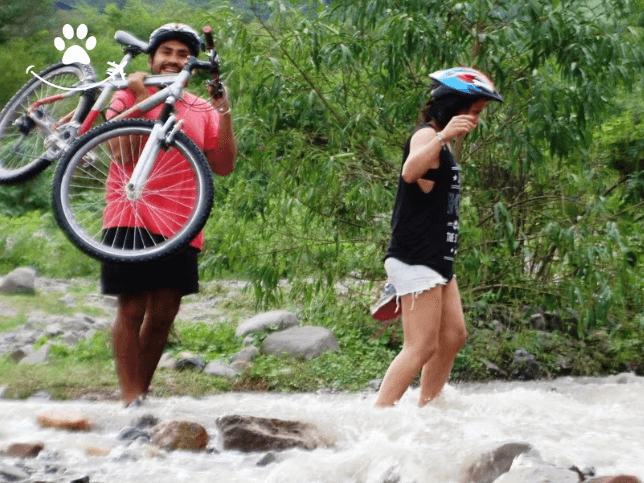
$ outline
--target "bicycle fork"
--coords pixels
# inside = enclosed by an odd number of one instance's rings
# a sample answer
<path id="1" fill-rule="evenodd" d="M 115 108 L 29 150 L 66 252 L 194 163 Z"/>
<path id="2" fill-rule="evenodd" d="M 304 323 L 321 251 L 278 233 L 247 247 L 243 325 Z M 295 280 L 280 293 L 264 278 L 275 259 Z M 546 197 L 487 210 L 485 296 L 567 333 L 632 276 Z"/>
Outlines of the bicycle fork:
<path id="1" fill-rule="evenodd" d="M 150 173 L 153 168 L 160 150 L 172 143 L 177 131 L 179 131 L 183 123 L 183 119 L 175 124 L 176 116 L 172 113 L 165 123 L 156 122 L 134 168 L 130 179 L 125 188 L 127 198 L 131 201 L 135 201 L 140 198 Z"/>

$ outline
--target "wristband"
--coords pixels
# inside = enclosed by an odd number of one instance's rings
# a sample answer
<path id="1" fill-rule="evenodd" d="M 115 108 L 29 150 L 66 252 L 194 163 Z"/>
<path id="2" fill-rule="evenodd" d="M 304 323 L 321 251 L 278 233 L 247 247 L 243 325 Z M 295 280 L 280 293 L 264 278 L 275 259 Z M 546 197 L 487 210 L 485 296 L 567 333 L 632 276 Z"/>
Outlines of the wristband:
<path id="1" fill-rule="evenodd" d="M 446 143 L 444 139 L 440 133 L 441 132 L 436 132 L 436 136 L 440 143 L 443 148 L 446 147 Z"/>

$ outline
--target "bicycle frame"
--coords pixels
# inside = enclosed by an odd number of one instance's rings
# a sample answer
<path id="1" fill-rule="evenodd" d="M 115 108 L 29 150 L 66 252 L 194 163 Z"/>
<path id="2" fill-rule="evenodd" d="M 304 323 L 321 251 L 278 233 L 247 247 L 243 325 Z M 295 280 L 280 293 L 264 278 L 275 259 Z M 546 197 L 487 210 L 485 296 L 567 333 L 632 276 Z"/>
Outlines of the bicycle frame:
<path id="1" fill-rule="evenodd" d="M 85 134 L 93 125 L 103 109 L 108 103 L 114 91 L 128 88 L 128 80 L 122 78 L 104 81 L 99 84 L 93 84 L 79 87 L 74 90 L 44 98 L 37 101 L 28 107 L 28 117 L 44 134 L 48 144 L 61 154 L 71 143 L 66 143 L 67 139 Z M 75 119 L 75 111 L 71 112 L 59 120 L 51 120 L 46 118 L 38 108 L 76 95 L 81 96 L 93 95 L 99 88 L 101 92 L 91 109 L 83 119 Z M 116 67 L 115 72 L 123 72 L 135 56 L 147 50 L 147 45 L 128 33 L 118 30 L 115 35 L 115 40 L 126 46 L 125 54 L 120 63 Z M 148 75 L 144 82 L 146 86 L 167 86 L 175 81 L 179 74 Z M 144 101 L 139 109 L 132 109 L 126 114 L 138 117 L 162 102 L 166 98 L 163 96 L 156 96 L 153 102 Z M 71 131 L 71 136 L 61 137 L 57 136 L 55 130 L 65 130 L 66 125 L 67 131 Z"/>

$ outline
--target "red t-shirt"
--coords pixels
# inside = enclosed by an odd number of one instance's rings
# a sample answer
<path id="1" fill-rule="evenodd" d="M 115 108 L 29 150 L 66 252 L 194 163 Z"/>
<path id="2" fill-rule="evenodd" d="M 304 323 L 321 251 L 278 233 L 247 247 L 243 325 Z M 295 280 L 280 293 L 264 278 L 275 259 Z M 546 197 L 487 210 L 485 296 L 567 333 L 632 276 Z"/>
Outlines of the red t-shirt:
<path id="1" fill-rule="evenodd" d="M 141 227 L 160 235 L 171 236 L 181 228 L 183 217 L 188 216 L 196 199 L 197 193 L 186 159 L 173 149 L 168 151 L 161 150 L 152 171 L 149 175 L 142 194 L 138 200 L 130 201 L 123 190 L 124 182 L 130 178 L 133 168 L 133 159 L 126 159 L 111 163 L 106 196 L 107 205 L 104 212 L 103 228 L 128 227 Z M 184 91 L 182 98 L 175 105 L 177 120 L 184 120 L 181 130 L 204 152 L 213 149 L 217 146 L 220 127 L 220 117 L 207 101 Z M 127 89 L 118 91 L 114 95 L 107 114 L 108 119 L 133 106 L 136 98 L 133 91 Z M 144 118 L 157 120 L 163 108 L 161 104 L 145 114 Z M 204 244 L 203 230 L 190 244 L 201 250 Z M 150 86 L 148 90 L 150 94 L 155 93 L 155 88 Z"/>

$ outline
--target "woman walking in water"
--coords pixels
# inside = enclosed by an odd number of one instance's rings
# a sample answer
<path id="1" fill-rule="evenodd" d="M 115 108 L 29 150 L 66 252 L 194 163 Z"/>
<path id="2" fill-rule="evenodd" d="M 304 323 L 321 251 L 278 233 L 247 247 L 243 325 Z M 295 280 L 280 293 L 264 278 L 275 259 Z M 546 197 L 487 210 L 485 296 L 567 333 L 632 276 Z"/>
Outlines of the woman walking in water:
<path id="1" fill-rule="evenodd" d="M 388 283 L 382 298 L 374 310 L 374 318 L 381 318 L 378 313 L 394 301 L 402 310 L 404 341 L 402 350 L 390 365 L 382 382 L 375 405 L 379 407 L 390 406 L 400 399 L 421 369 L 419 407 L 439 395 L 450 373 L 456 355 L 465 342 L 467 335 L 458 287 L 453 272 L 453 262 L 457 252 L 460 188 L 461 183 L 460 172 L 452 153 L 451 141 L 464 136 L 477 126 L 481 114 L 489 101 L 504 101 L 490 79 L 483 73 L 471 68 L 457 67 L 429 74 L 434 86 L 432 96 L 423 113 L 424 123 L 414 129 L 404 148 L 403 161 L 392 218 L 392 236 L 385 260 Z"/>

